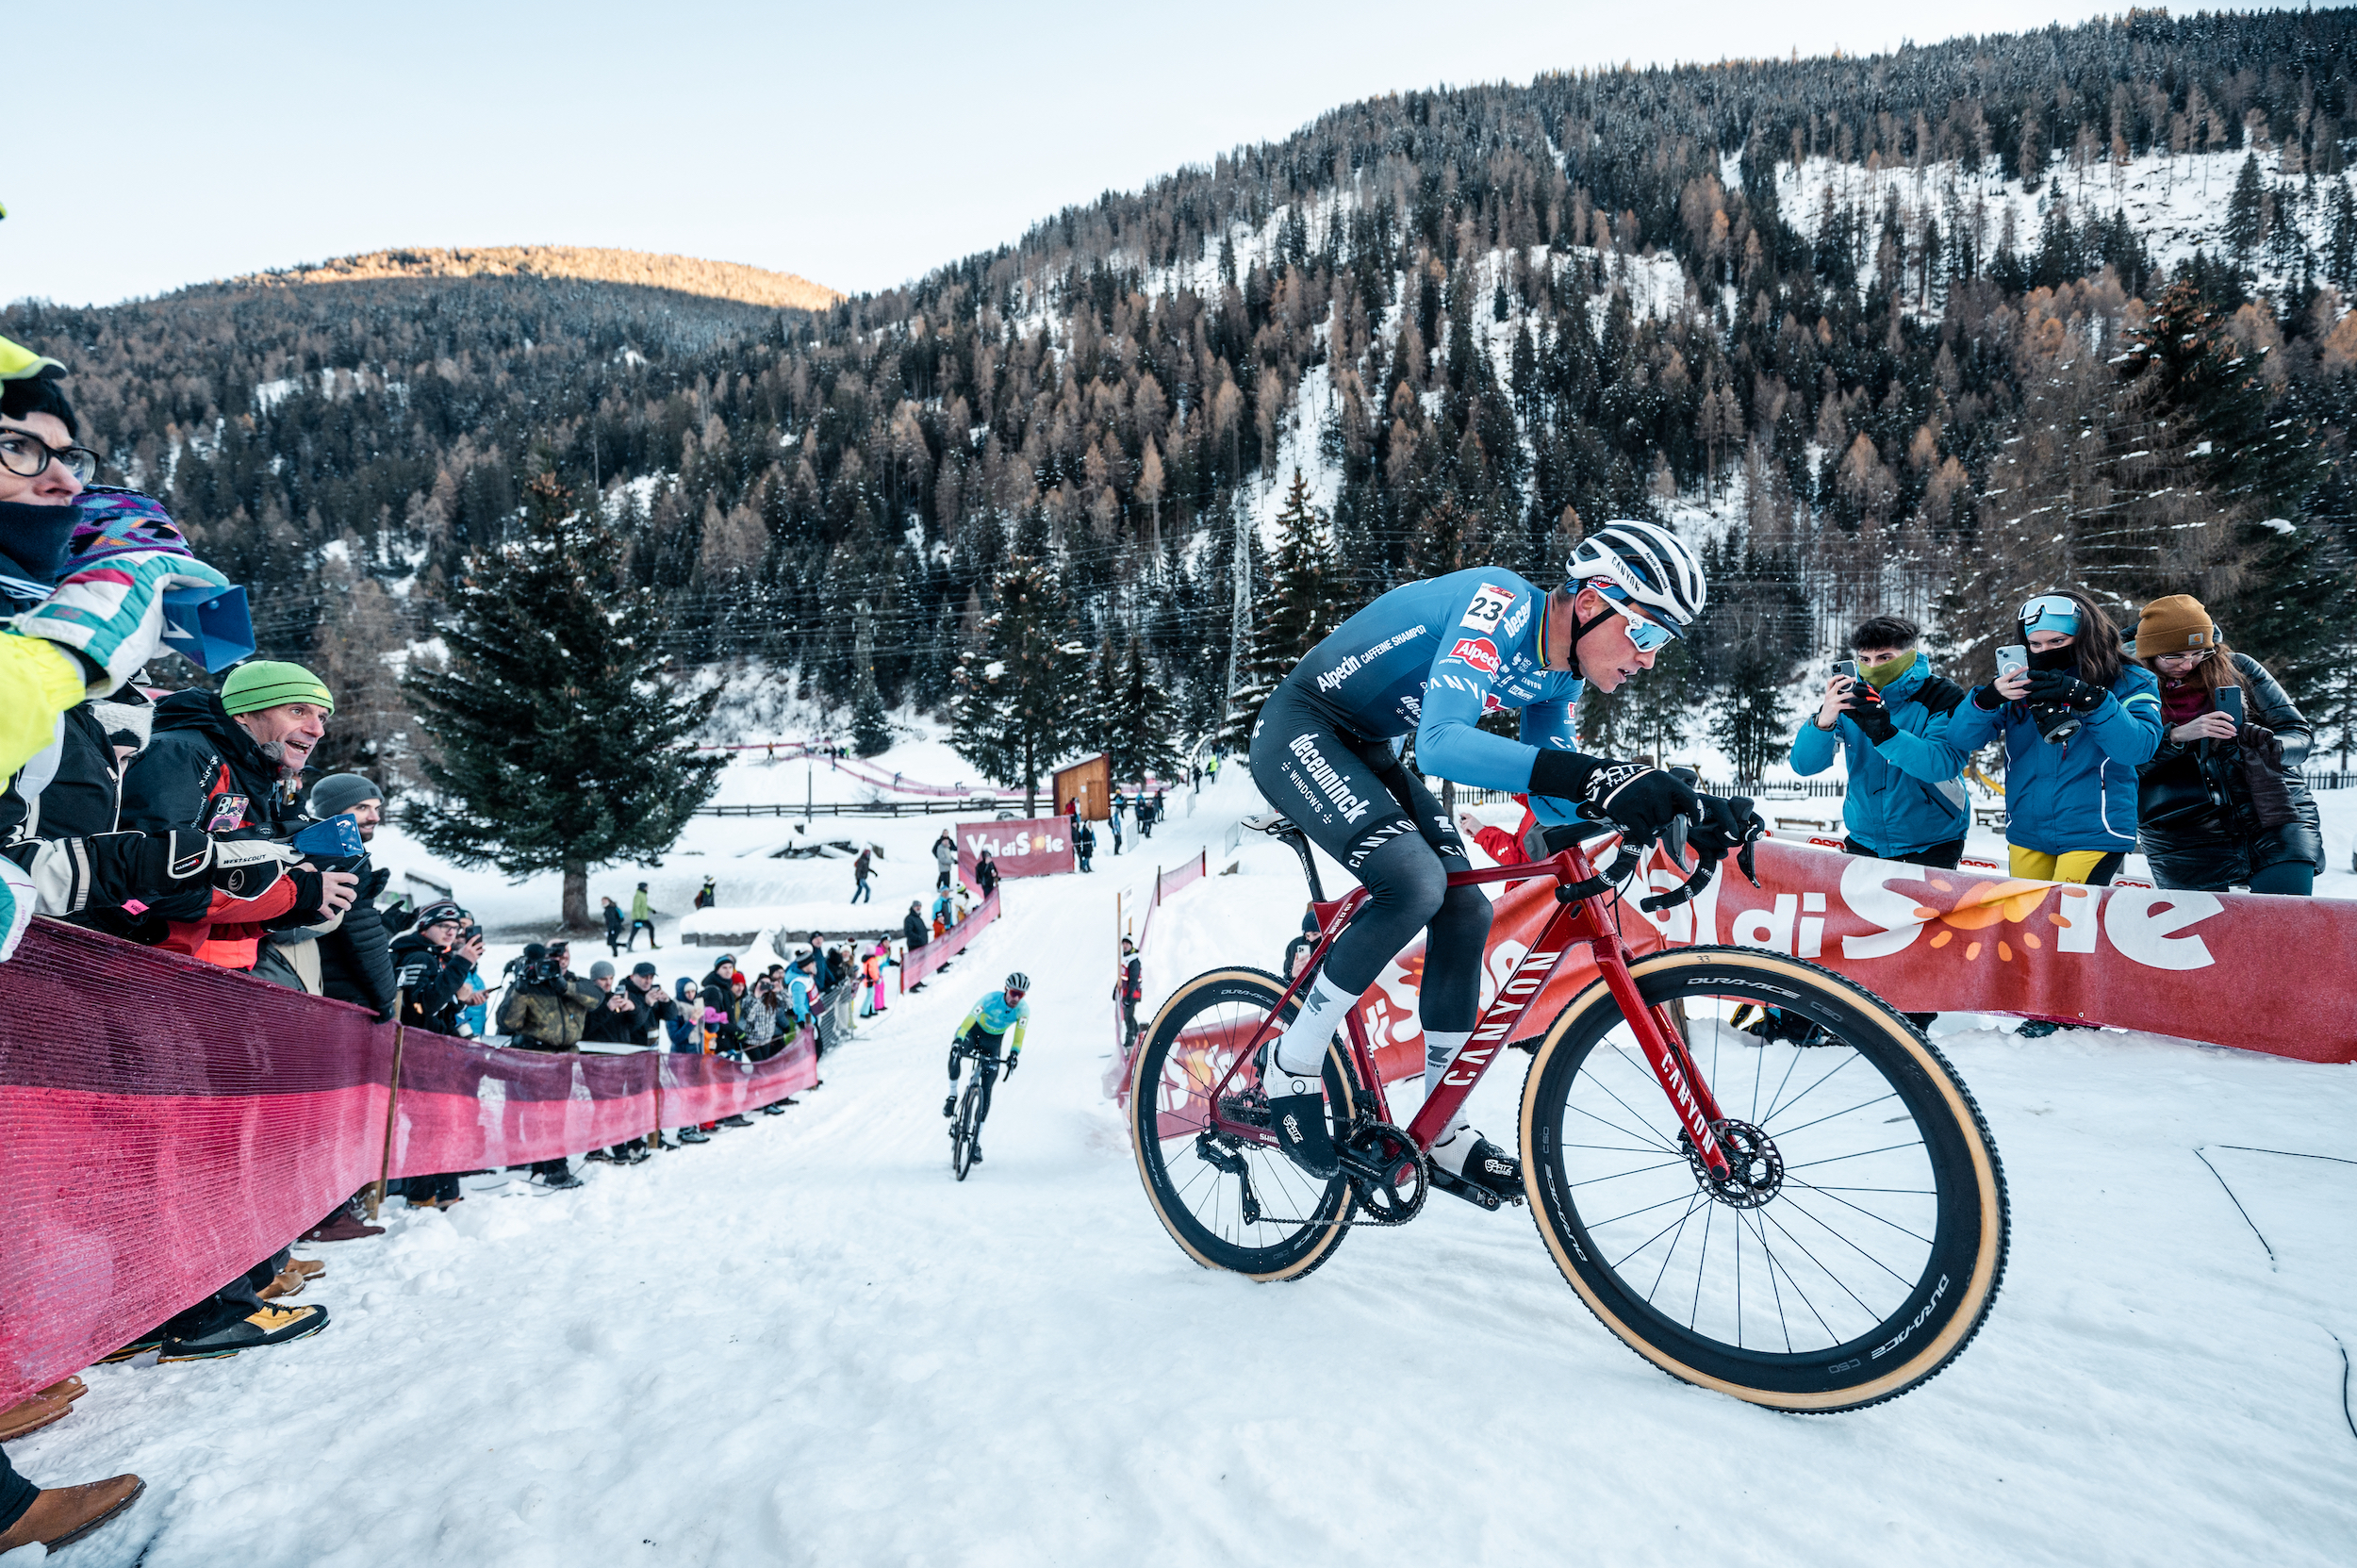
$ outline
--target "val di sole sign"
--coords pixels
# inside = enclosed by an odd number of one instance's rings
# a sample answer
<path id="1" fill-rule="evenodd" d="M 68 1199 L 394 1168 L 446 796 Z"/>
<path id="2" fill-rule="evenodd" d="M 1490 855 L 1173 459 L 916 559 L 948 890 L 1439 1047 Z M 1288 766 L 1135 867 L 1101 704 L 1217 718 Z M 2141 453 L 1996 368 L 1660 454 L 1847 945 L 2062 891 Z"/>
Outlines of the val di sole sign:
<path id="1" fill-rule="evenodd" d="M 981 852 L 991 853 L 1000 878 L 1029 877 L 1074 871 L 1076 866 L 1067 821 L 1061 817 L 957 823 L 955 830 L 960 877 L 969 886 L 976 885 L 974 868 Z"/>

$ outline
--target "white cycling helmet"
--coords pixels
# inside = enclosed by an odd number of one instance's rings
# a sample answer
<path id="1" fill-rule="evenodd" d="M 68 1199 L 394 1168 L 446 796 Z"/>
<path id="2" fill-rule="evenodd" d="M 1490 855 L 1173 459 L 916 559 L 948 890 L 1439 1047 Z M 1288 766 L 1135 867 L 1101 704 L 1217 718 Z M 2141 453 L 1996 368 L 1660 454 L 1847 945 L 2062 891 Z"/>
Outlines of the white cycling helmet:
<path id="1" fill-rule="evenodd" d="M 1633 602 L 1657 615 L 1673 626 L 1692 624 L 1706 604 L 1707 592 L 1704 570 L 1691 550 L 1666 528 L 1635 520 L 1615 520 L 1585 537 L 1571 554 L 1566 570 L 1567 581 L 1575 584 L 1600 578 L 1613 584 Z"/>

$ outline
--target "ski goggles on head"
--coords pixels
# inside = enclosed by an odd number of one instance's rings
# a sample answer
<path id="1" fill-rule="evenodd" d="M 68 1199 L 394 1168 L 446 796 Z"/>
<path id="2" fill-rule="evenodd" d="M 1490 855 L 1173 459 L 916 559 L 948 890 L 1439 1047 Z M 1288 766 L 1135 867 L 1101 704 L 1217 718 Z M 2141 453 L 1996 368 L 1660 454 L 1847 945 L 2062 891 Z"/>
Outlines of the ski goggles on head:
<path id="1" fill-rule="evenodd" d="M 2065 595 L 2050 594 L 2032 599 L 2021 606 L 2017 618 L 2025 632 L 2042 631 L 2074 636 L 2079 629 L 2079 610 L 2074 602 Z"/>
<path id="2" fill-rule="evenodd" d="M 1675 629 L 1665 622 L 1655 620 L 1629 602 L 1624 590 L 1602 580 L 1592 580 L 1588 586 L 1594 587 L 1611 608 L 1619 613 L 1627 623 L 1627 635 L 1633 647 L 1640 652 L 1656 652 L 1679 635 Z"/>

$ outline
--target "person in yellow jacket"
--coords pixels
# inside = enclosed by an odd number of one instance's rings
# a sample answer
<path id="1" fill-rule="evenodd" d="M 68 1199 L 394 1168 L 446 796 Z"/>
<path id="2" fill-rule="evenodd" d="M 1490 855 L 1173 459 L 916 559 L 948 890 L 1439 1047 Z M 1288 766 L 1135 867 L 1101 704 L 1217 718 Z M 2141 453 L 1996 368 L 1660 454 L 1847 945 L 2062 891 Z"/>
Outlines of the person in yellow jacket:
<path id="1" fill-rule="evenodd" d="M 165 593 L 183 587 L 228 587 L 225 577 L 187 554 L 159 551 L 114 554 L 76 568 L 66 559 L 73 503 L 95 472 L 98 454 L 77 444 L 70 406 L 56 384 L 63 366 L 0 338 L 0 575 L 6 587 L 47 570 L 59 573 L 48 596 L 0 625 L 0 777 L 11 775 L 56 739 L 60 714 L 88 698 L 110 695 L 160 650 Z M 12 954 L 34 907 L 31 885 L 12 864 L 0 868 L 0 962 Z"/>

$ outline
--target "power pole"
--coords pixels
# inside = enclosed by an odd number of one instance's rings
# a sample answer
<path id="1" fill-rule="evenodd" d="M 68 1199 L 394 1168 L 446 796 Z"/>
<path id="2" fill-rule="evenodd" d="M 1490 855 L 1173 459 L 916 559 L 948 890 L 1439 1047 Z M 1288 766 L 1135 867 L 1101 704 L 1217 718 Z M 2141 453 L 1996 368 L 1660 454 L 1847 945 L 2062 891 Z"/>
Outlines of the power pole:
<path id="1" fill-rule="evenodd" d="M 1231 637 L 1226 685 L 1227 701 L 1232 703 L 1244 679 L 1243 651 L 1248 635 L 1250 586 L 1248 545 L 1249 511 L 1231 503 L 1234 524 L 1232 584 Z"/>

